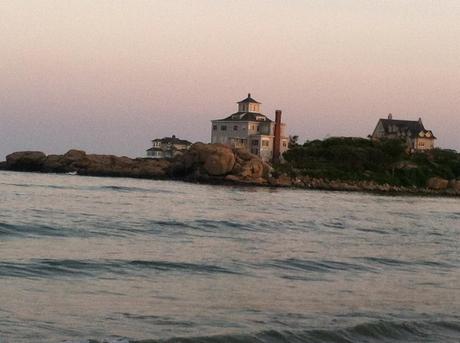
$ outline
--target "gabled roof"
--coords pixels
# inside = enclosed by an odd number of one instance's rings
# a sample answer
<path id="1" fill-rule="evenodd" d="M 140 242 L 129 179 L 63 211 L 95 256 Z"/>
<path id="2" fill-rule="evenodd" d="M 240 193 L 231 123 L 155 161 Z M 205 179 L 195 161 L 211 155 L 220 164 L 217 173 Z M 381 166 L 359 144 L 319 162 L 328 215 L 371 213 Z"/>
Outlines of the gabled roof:
<path id="1" fill-rule="evenodd" d="M 269 118 L 264 115 L 260 113 L 250 112 L 237 112 L 233 114 L 224 119 L 220 119 L 215 121 L 245 121 L 264 122 L 273 122 Z"/>
<path id="2" fill-rule="evenodd" d="M 238 104 L 243 103 L 254 103 L 259 104 L 261 103 L 257 101 L 252 98 L 250 93 L 248 93 L 248 97 L 243 100 L 238 102 Z"/>
<path id="3" fill-rule="evenodd" d="M 379 121 L 382 125 L 386 134 L 394 133 L 393 128 L 397 128 L 397 131 L 406 133 L 407 136 L 414 137 L 418 135 L 422 131 L 426 131 L 421 120 L 414 121 L 406 120 L 384 119 L 380 119 Z"/>
<path id="4" fill-rule="evenodd" d="M 172 137 L 165 137 L 160 139 L 160 138 L 152 140 L 152 141 L 156 142 L 160 142 L 164 144 L 168 144 L 168 143 L 172 144 L 191 145 L 192 143 L 186 140 L 183 140 L 178 138 L 173 135 Z"/>

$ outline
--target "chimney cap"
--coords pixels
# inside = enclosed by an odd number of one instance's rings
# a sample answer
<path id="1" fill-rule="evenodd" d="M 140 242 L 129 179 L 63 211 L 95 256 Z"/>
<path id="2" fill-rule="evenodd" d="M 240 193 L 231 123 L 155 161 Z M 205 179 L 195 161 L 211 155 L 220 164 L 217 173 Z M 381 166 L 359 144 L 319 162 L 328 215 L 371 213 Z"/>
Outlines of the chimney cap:
<path id="1" fill-rule="evenodd" d="M 389 120 L 393 119 L 392 113 L 389 113 L 388 115 L 388 119 L 391 119 Z"/>

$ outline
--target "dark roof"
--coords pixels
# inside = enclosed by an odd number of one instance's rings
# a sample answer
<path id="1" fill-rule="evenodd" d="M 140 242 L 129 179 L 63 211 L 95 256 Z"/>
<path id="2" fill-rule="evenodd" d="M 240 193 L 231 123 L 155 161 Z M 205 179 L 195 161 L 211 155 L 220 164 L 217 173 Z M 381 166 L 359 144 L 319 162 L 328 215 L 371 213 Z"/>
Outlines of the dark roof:
<path id="1" fill-rule="evenodd" d="M 238 102 L 238 104 L 241 103 L 255 103 L 259 104 L 261 103 L 257 101 L 252 98 L 250 93 L 248 93 L 248 97 L 247 98 L 243 100 Z"/>
<path id="2" fill-rule="evenodd" d="M 392 127 L 397 127 L 398 131 L 405 132 L 409 134 L 408 136 L 414 137 L 414 136 L 418 135 L 420 131 L 426 131 L 421 120 L 414 121 L 406 120 L 383 119 L 380 119 L 380 123 L 381 122 L 386 133 L 394 133 L 389 129 Z"/>
<path id="3" fill-rule="evenodd" d="M 163 151 L 163 149 L 156 147 L 152 147 L 146 150 L 147 151 Z"/>
<path id="4" fill-rule="evenodd" d="M 176 144 L 191 145 L 192 143 L 186 140 L 183 140 L 178 138 L 174 136 L 170 137 L 166 137 L 159 139 L 155 139 L 152 141 L 158 141 L 165 144 L 171 143 L 169 144 Z"/>
<path id="5" fill-rule="evenodd" d="M 273 122 L 269 118 L 264 115 L 260 113 L 248 112 L 237 112 L 233 114 L 224 119 L 220 119 L 217 121 L 250 121 L 269 122 Z M 257 119 L 257 117 L 262 118 L 264 119 Z"/>

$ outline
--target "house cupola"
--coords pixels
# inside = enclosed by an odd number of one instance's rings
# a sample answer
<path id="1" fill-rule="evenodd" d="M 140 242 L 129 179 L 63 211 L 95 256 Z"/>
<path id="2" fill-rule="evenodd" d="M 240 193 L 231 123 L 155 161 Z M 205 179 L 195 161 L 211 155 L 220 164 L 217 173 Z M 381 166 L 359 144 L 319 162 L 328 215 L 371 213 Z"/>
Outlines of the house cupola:
<path id="1" fill-rule="evenodd" d="M 257 101 L 252 98 L 250 93 L 248 93 L 248 97 L 247 98 L 243 100 L 238 102 L 238 112 L 247 112 L 260 113 L 260 107 L 261 103 Z"/>

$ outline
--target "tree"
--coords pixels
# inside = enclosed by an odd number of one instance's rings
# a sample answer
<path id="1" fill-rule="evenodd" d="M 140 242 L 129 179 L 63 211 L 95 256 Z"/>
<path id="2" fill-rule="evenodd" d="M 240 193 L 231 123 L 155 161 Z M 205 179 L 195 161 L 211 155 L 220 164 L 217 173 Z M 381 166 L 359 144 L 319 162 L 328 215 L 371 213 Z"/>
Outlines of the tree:
<path id="1" fill-rule="evenodd" d="M 290 135 L 289 137 L 289 141 L 288 145 L 289 149 L 291 149 L 300 145 L 298 143 L 299 136 L 297 135 Z"/>

